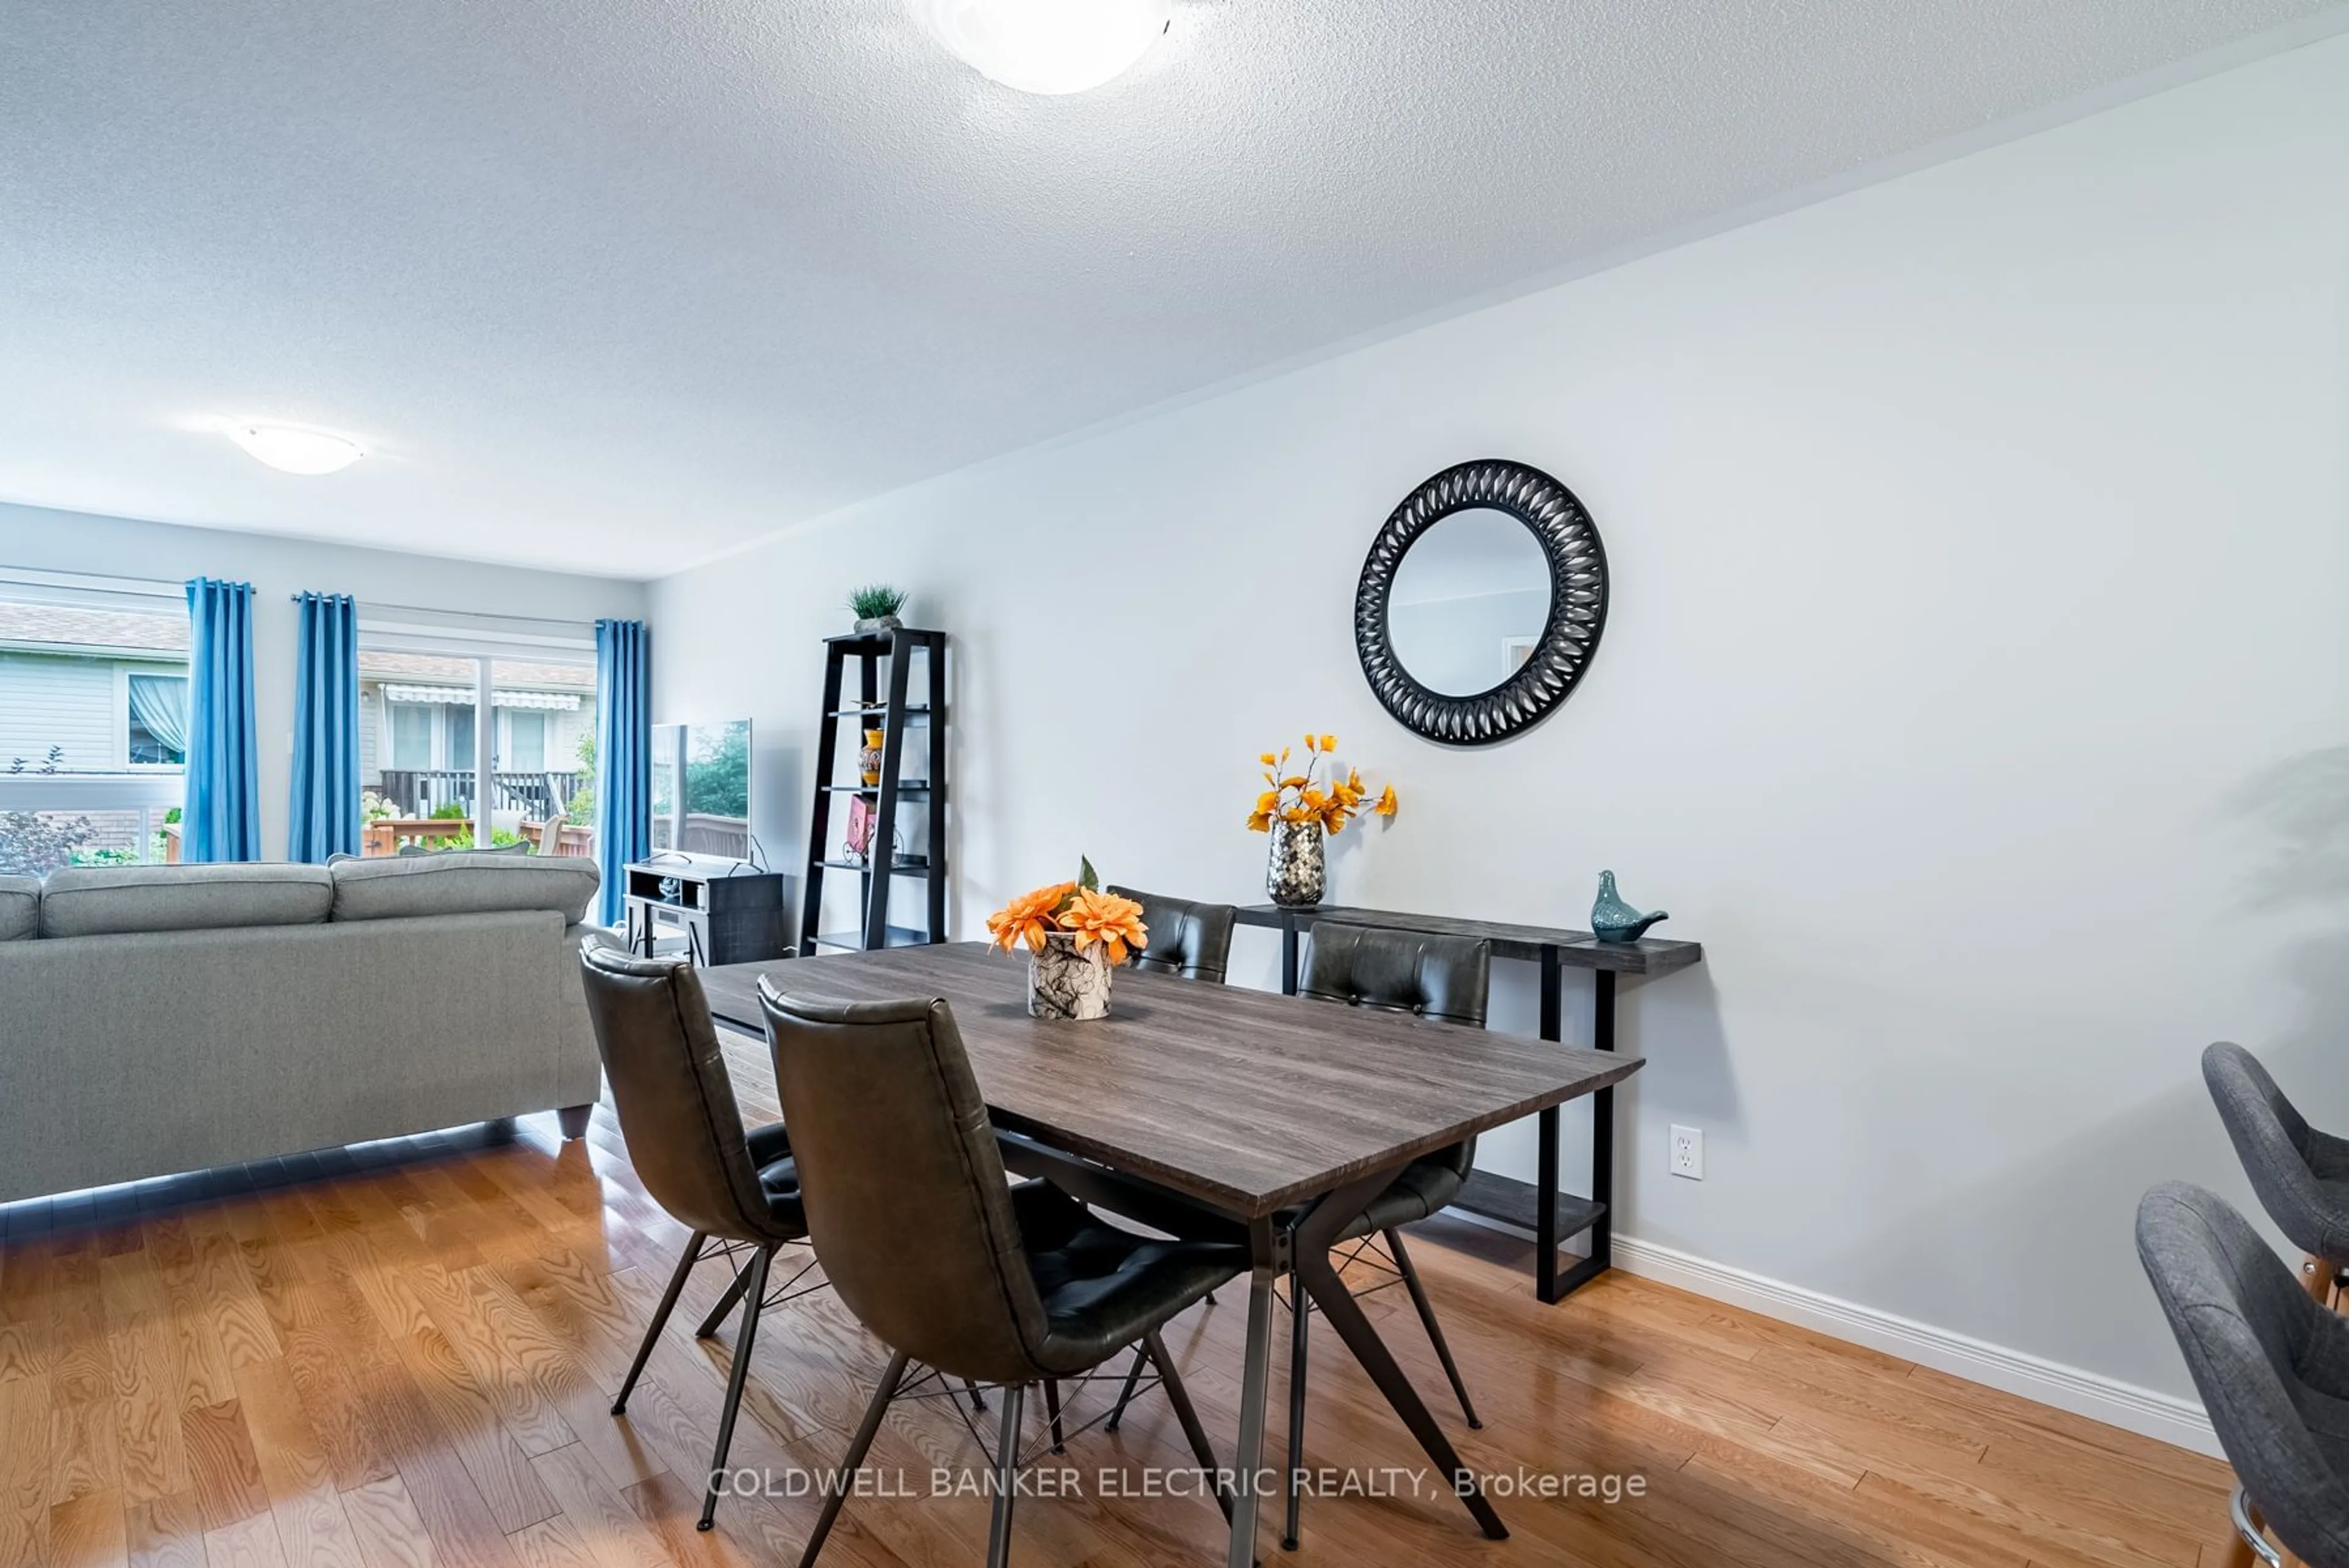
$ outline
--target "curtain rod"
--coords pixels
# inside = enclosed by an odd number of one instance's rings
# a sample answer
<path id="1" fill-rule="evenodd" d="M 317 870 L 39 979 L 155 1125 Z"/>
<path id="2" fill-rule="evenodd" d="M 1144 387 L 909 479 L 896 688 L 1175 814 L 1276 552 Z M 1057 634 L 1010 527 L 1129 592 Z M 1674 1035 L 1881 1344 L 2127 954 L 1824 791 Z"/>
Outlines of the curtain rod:
<path id="1" fill-rule="evenodd" d="M 29 585 L 69 585 L 88 582 L 104 582 L 126 584 L 125 592 L 139 592 L 144 596 L 179 597 L 184 593 L 184 583 L 174 580 L 144 578 L 108 573 L 59 571 L 0 562 L 0 577 L 12 577 Z M 409 605 L 358 599 L 357 595 L 348 595 L 364 609 L 492 621 L 519 622 L 572 628 L 593 627 L 596 617 L 555 617 L 458 610 L 442 607 Z M 296 603 L 303 595 L 295 593 L 288 598 Z"/>
<path id="2" fill-rule="evenodd" d="M 483 620 L 523 622 L 567 627 L 594 627 L 596 617 L 551 617 L 487 612 L 473 612 L 436 607 L 397 604 L 362 599 L 360 608 L 433 615 L 453 615 Z"/>
<path id="3" fill-rule="evenodd" d="M 413 606 L 361 599 L 356 594 L 317 594 L 322 597 L 343 597 L 350 599 L 357 607 L 364 611 L 401 613 L 438 617 L 458 617 L 471 620 L 525 623 L 570 628 L 593 627 L 595 620 L 574 617 L 549 617 L 492 612 L 476 612 L 429 606 Z M 317 591 L 290 593 L 289 600 L 297 603 Z"/>
<path id="4" fill-rule="evenodd" d="M 106 573 L 70 572 L 0 563 L 0 580 L 12 581 L 26 586 L 76 587 L 103 583 L 126 584 L 119 592 L 134 596 L 181 599 L 184 594 L 184 584 L 177 581 L 142 578 Z"/>
<path id="5" fill-rule="evenodd" d="M 348 598 L 358 609 L 374 612 L 386 612 L 498 622 L 515 622 L 570 628 L 594 628 L 595 620 L 574 617 L 548 617 L 492 612 L 474 612 L 437 607 L 404 605 L 361 599 L 356 594 L 318 593 L 316 590 L 291 593 L 288 600 L 297 603 L 310 596 Z"/>

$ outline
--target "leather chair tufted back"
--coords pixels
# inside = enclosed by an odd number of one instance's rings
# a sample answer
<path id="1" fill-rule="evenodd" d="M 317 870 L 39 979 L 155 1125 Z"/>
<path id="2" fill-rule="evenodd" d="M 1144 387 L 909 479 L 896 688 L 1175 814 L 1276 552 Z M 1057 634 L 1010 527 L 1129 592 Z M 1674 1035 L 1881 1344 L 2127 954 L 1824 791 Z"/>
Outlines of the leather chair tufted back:
<path id="1" fill-rule="evenodd" d="M 763 1191 L 698 976 L 683 958 L 645 958 L 591 942 L 582 945 L 581 959 L 587 1006 L 632 1164 L 653 1199 L 674 1218 L 693 1230 L 732 1240 L 784 1242 L 801 1239 L 801 1233 L 781 1224 Z"/>
<path id="2" fill-rule="evenodd" d="M 1189 901 L 1112 886 L 1108 892 L 1143 904 L 1148 937 L 1145 948 L 1131 961 L 1135 968 L 1217 983 L 1226 981 L 1236 911 L 1230 905 Z"/>
<path id="3" fill-rule="evenodd" d="M 1476 1027 L 1485 1026 L 1488 998 L 1490 948 L 1486 942 L 1322 921 L 1313 925 L 1309 955 L 1299 981 L 1299 994 L 1318 999 L 1414 1015 Z"/>
<path id="4" fill-rule="evenodd" d="M 992 1128 L 949 1006 L 943 999 L 841 1004 L 792 997 L 761 980 L 761 995 L 773 1048 L 780 1096 L 800 1169 L 811 1235 L 829 1279 L 844 1303 L 885 1344 L 948 1375 L 989 1382 L 1021 1383 L 1061 1372 L 1038 1361 L 1050 1333 Z"/>

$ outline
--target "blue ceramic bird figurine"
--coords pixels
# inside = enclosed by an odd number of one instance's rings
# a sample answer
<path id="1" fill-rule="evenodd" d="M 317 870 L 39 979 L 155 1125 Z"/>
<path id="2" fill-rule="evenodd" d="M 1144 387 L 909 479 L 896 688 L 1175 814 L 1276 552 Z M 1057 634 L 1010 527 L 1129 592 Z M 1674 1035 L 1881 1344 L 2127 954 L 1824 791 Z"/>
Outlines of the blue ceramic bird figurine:
<path id="1" fill-rule="evenodd" d="M 1661 910 L 1645 914 L 1623 902 L 1618 892 L 1613 872 L 1605 870 L 1601 874 L 1598 896 L 1591 913 L 1591 929 L 1600 942 L 1624 944 L 1638 940 L 1651 926 L 1668 918 L 1668 913 Z"/>

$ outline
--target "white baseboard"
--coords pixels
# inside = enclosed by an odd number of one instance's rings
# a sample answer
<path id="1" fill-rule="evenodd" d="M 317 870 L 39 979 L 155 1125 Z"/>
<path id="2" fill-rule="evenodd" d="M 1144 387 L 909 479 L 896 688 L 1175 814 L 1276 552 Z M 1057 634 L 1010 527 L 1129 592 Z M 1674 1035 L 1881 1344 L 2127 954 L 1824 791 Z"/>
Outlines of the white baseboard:
<path id="1" fill-rule="evenodd" d="M 1619 1233 L 1611 1240 L 1615 1264 L 1628 1273 L 1851 1342 L 1992 1387 L 2199 1453 L 2221 1455 L 2210 1423 L 2200 1404 L 2017 1351 Z M 1507 1224 L 1490 1227 L 1530 1239 L 1530 1234 Z"/>
<path id="2" fill-rule="evenodd" d="M 2072 1413 L 2207 1455 L 2220 1455 L 2210 1421 L 2199 1404 L 1809 1290 L 1640 1239 L 1618 1235 L 1612 1241 L 1615 1263 L 1627 1272 L 1855 1343 Z"/>

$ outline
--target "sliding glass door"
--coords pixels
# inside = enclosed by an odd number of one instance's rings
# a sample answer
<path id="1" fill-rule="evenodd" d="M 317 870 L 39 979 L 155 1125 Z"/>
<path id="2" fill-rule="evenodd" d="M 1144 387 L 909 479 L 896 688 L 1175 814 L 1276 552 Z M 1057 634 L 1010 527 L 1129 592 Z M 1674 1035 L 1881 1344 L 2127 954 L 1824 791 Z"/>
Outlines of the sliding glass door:
<path id="1" fill-rule="evenodd" d="M 363 634 L 358 661 L 362 834 L 363 855 L 392 855 L 402 851 L 474 847 L 481 797 L 477 738 L 481 661 L 477 657 L 369 647 Z"/>
<path id="2" fill-rule="evenodd" d="M 560 853 L 591 854 L 595 696 L 593 663 L 533 653 L 528 658 L 419 651 L 402 639 L 400 647 L 370 646 L 363 628 L 359 665 L 363 845 L 367 855 L 457 848 L 536 848 L 552 830 Z"/>

